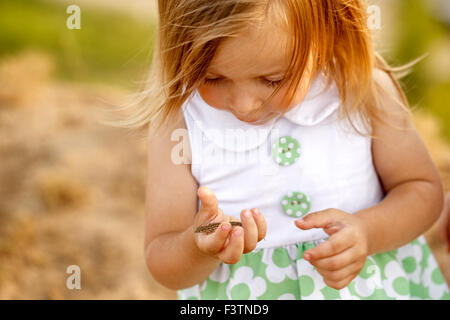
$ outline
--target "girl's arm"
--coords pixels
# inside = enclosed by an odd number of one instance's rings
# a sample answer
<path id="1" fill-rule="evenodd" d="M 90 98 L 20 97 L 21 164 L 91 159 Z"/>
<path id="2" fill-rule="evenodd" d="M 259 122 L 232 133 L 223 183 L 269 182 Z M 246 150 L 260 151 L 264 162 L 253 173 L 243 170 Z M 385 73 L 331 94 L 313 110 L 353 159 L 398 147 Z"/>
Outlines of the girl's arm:
<path id="1" fill-rule="evenodd" d="M 443 189 L 438 171 L 406 111 L 393 103 L 389 96 L 395 96 L 400 99 L 399 93 L 388 75 L 379 70 L 375 77 L 388 93 L 384 106 L 392 111 L 392 116 L 396 116 L 395 125 L 407 129 L 400 130 L 378 123 L 372 122 L 373 134 L 380 139 L 372 139 L 372 158 L 379 177 L 387 194 L 385 198 L 377 205 L 351 214 L 337 209 L 331 208 L 311 213 L 304 218 L 294 222 L 302 230 L 321 228 L 330 236 L 328 240 L 303 253 L 303 257 L 311 263 L 322 276 L 327 285 L 338 290 L 344 288 L 360 273 L 366 262 L 367 256 L 396 249 L 410 242 L 426 231 L 438 218 L 443 206 Z"/>
<path id="2" fill-rule="evenodd" d="M 148 142 L 148 157 L 145 226 L 145 257 L 147 266 L 154 279 L 167 287 L 175 290 L 190 286 L 204 279 L 216 268 L 220 261 L 204 254 L 199 250 L 194 241 L 192 228 L 197 207 L 197 183 L 192 176 L 189 164 L 174 164 L 171 158 L 172 149 L 180 142 L 171 140 L 171 134 L 177 128 L 186 129 L 184 119 L 181 114 L 178 119 L 172 125 L 157 133 L 151 132 Z M 184 156 L 190 156 L 186 153 L 184 149 Z"/>
<path id="3" fill-rule="evenodd" d="M 241 215 L 242 226 L 232 227 L 229 221 L 231 217 L 226 215 L 219 207 L 217 199 L 212 191 L 205 187 L 198 188 L 197 183 L 191 174 L 190 165 L 185 163 L 190 163 L 190 147 L 183 115 L 179 113 L 178 118 L 162 131 L 149 133 L 148 150 L 148 176 L 146 197 L 145 244 L 145 257 L 148 268 L 155 279 L 166 287 L 177 290 L 191 286 L 202 281 L 208 277 L 221 262 L 232 264 L 237 263 L 243 254 L 252 251 L 256 246 L 257 242 L 265 238 L 266 226 L 264 216 L 255 207 L 250 210 L 242 210 Z M 212 234 L 194 233 L 195 228 L 210 222 L 221 224 Z M 181 143 L 185 143 L 182 149 L 187 161 L 181 164 L 171 157 L 177 157 L 180 149 L 175 147 Z M 171 134 L 177 129 L 184 129 L 184 135 L 182 141 L 171 141 Z M 201 202 L 201 206 L 197 209 L 197 195 Z"/>
<path id="4" fill-rule="evenodd" d="M 377 123 L 372 124 L 375 135 L 380 136 L 381 139 L 373 139 L 372 147 L 373 161 L 380 179 L 387 194 L 383 201 L 373 207 L 357 212 L 360 217 L 367 222 L 368 238 L 368 255 L 393 250 L 413 240 L 430 228 L 438 218 L 442 210 L 444 197 L 443 188 L 439 173 L 421 138 L 414 127 L 412 121 L 405 111 L 400 111 L 401 115 L 396 119 L 395 124 L 409 129 L 405 130 L 399 130 Z M 378 71 L 377 77 L 387 91 L 400 99 L 398 92 L 389 76 L 385 72 Z M 386 107 L 397 113 L 401 110 L 390 102 Z M 387 103 L 391 100 L 386 99 Z"/>
<path id="5" fill-rule="evenodd" d="M 422 140 L 416 131 L 408 114 L 392 103 L 392 99 L 385 99 L 385 107 L 390 109 L 393 115 L 400 113 L 394 125 L 409 128 L 405 130 L 400 130 L 378 123 L 372 123 L 373 134 L 381 139 L 372 139 L 372 154 L 375 167 L 387 195 L 380 203 L 372 207 L 350 214 L 338 209 L 331 208 L 308 214 L 304 219 L 296 220 L 295 224 L 301 229 L 323 228 L 330 237 L 323 243 L 303 253 L 303 257 L 311 263 L 323 277 L 326 285 L 339 290 L 345 287 L 360 273 L 366 262 L 367 256 L 393 250 L 412 241 L 425 232 L 438 218 L 443 206 L 443 188 L 438 171 L 431 158 Z M 379 71 L 377 78 L 390 95 L 395 95 L 400 99 L 399 93 L 388 75 Z"/>

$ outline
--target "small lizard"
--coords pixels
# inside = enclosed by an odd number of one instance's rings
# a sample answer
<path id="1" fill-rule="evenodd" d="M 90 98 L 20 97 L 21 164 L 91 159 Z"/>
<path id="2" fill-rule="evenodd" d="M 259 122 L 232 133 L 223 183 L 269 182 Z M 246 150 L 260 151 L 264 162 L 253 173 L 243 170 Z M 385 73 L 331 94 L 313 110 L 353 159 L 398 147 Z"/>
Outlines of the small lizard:
<path id="1" fill-rule="evenodd" d="M 204 233 L 209 234 L 214 232 L 220 224 L 221 223 L 210 223 L 210 224 L 198 227 L 197 229 L 196 227 L 195 233 Z M 230 221 L 231 226 L 242 226 L 242 223 L 238 221 Z"/>

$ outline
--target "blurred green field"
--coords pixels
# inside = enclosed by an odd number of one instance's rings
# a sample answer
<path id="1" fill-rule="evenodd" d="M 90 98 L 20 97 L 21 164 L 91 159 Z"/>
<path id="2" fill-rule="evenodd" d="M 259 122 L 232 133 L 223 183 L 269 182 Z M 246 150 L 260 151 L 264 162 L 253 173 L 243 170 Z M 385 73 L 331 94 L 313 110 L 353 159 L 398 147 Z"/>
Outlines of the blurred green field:
<path id="1" fill-rule="evenodd" d="M 70 30 L 66 28 L 66 6 L 61 2 L 37 0 L 1 0 L 0 5 L 0 58 L 9 55 L 13 55 L 25 49 L 33 49 L 43 51 L 53 56 L 56 66 L 54 74 L 60 80 L 87 82 L 100 82 L 119 85 L 129 89 L 137 89 L 137 82 L 142 80 L 149 65 L 155 34 L 155 24 L 152 20 L 137 19 L 127 11 L 94 8 L 81 6 L 81 30 Z M 449 24 L 438 19 L 435 12 L 430 9 L 430 4 L 440 0 L 399 0 L 393 1 L 377 0 L 387 8 L 394 21 L 380 33 L 394 34 L 393 43 L 388 45 L 388 50 L 381 52 L 389 62 L 395 65 L 401 65 L 427 53 L 431 54 L 415 67 L 413 73 L 404 79 L 404 86 L 411 104 L 436 115 L 442 122 L 442 129 L 446 139 L 450 142 L 450 76 L 449 64 L 450 32 Z M 438 50 L 445 51 L 441 58 L 434 56 Z"/>
<path id="2" fill-rule="evenodd" d="M 393 14 L 396 18 L 392 26 L 396 35 L 393 42 L 392 52 L 386 57 L 389 62 L 398 65 L 411 61 L 427 53 L 426 58 L 415 66 L 412 73 L 403 80 L 405 90 L 411 105 L 417 105 L 421 109 L 428 111 L 436 116 L 442 123 L 442 132 L 449 143 L 450 140 L 450 21 L 437 18 L 440 12 L 448 17 L 450 13 L 442 11 L 449 10 L 450 6 L 441 7 L 444 1 L 414 0 L 397 0 L 392 2 Z"/>
<path id="3" fill-rule="evenodd" d="M 55 76 L 59 79 L 64 80 L 88 82 L 105 82 L 130 88 L 134 88 L 137 81 L 141 79 L 142 71 L 149 63 L 153 46 L 153 40 L 155 26 L 152 21 L 145 22 L 136 18 L 130 14 L 105 9 L 81 8 L 81 30 L 71 30 L 66 27 L 66 21 L 69 16 L 66 12 L 66 6 L 61 3 L 35 0 L 1 0 L 0 5 L 0 58 L 9 55 L 13 55 L 25 49 L 32 49 L 42 51 L 51 55 L 56 63 Z"/>

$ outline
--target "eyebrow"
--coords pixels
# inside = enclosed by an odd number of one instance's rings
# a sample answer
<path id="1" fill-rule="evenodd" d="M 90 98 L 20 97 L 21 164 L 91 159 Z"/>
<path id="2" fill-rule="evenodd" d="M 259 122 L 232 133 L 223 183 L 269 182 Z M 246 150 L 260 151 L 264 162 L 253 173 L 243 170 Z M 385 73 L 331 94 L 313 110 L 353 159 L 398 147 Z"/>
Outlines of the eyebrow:
<path id="1" fill-rule="evenodd" d="M 286 70 L 281 69 L 267 74 L 261 75 L 251 75 L 254 77 L 265 77 L 275 75 L 282 74 L 286 73 Z M 220 77 L 225 77 L 225 78 L 227 77 L 220 74 L 220 73 L 215 71 L 213 68 L 209 68 L 207 71 L 216 75 Z"/>

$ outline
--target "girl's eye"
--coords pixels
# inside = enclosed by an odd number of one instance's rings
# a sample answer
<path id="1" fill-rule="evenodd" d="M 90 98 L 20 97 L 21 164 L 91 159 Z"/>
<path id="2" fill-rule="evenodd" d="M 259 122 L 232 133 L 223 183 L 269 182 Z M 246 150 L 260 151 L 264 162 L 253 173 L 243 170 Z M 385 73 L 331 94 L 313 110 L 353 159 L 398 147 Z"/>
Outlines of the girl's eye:
<path id="1" fill-rule="evenodd" d="M 270 87 L 277 87 L 282 81 L 283 80 L 273 81 L 265 79 L 264 79 L 264 82 Z"/>
<path id="2" fill-rule="evenodd" d="M 204 81 L 206 85 L 219 85 L 222 80 L 221 78 L 210 79 L 206 78 L 205 77 Z M 265 84 L 266 85 L 270 87 L 275 87 L 279 85 L 282 81 L 283 80 L 273 81 L 265 79 L 262 79 L 262 80 Z"/>
<path id="3" fill-rule="evenodd" d="M 220 78 L 212 79 L 205 78 L 204 81 L 205 84 L 208 85 L 218 85 L 221 80 Z"/>

